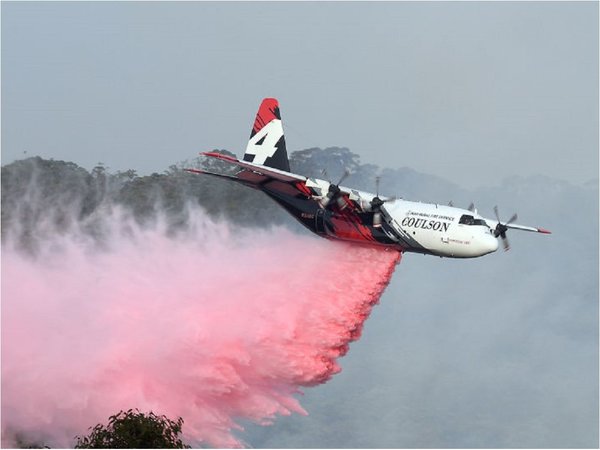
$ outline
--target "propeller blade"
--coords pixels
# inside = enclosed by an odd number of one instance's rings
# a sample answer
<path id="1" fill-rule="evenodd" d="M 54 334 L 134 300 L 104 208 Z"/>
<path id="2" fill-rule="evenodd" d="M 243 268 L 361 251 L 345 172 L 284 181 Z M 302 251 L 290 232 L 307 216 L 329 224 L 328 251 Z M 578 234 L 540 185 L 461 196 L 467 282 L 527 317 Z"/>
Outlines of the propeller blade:
<path id="1" fill-rule="evenodd" d="M 350 174 L 350 171 L 347 169 L 345 169 L 344 173 L 337 184 L 338 187 Z"/>
<path id="2" fill-rule="evenodd" d="M 504 248 L 505 251 L 507 251 L 510 249 L 510 245 L 507 238 L 505 233 L 504 233 L 500 236 L 502 237 L 502 241 Z"/>
<path id="3" fill-rule="evenodd" d="M 472 212 L 474 212 L 475 208 L 475 206 L 473 202 L 471 202 L 467 209 Z"/>
<path id="4" fill-rule="evenodd" d="M 494 206 L 494 212 L 497 219 L 498 223 L 500 223 L 500 220 L 498 212 L 498 207 L 496 206 Z"/>
<path id="5" fill-rule="evenodd" d="M 453 207 L 454 205 L 452 200 L 448 202 L 448 206 Z"/>
<path id="6" fill-rule="evenodd" d="M 379 197 L 380 176 L 375 177 L 376 187 L 376 196 L 372 198 L 368 205 L 368 209 L 366 208 L 362 208 L 366 211 L 369 210 L 373 212 L 373 227 L 381 227 L 382 220 L 381 207 L 384 203 L 396 200 L 397 196 L 390 197 L 383 200 Z"/>
<path id="7" fill-rule="evenodd" d="M 500 220 L 497 206 L 494 206 L 494 212 L 496 216 L 498 222 L 493 232 L 494 236 L 502 239 L 503 246 L 505 251 L 507 251 L 511 248 L 507 238 L 506 233 L 508 230 L 508 225 L 513 222 L 517 220 L 518 217 L 516 213 L 505 223 L 502 223 Z"/>

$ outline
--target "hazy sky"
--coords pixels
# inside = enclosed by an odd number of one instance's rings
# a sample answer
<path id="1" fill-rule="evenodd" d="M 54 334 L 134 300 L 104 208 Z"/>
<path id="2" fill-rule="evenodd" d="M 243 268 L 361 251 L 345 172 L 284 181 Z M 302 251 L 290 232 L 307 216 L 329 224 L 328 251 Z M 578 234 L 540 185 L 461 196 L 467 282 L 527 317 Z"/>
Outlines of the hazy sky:
<path id="1" fill-rule="evenodd" d="M 225 148 L 242 155 L 259 102 L 265 95 L 280 98 L 289 151 L 310 147 L 345 146 L 362 155 L 362 161 L 390 167 L 406 166 L 442 177 L 464 188 L 495 184 L 501 185 L 459 193 L 457 187 L 436 200 L 464 205 L 473 199 L 489 216 L 495 203 L 506 217 L 517 210 L 520 223 L 548 228 L 554 234 L 511 233 L 512 251 L 466 261 L 405 254 L 383 298 L 367 322 L 362 337 L 341 361 L 344 371 L 327 384 L 307 391 L 301 401 L 311 415 L 278 419 L 273 427 L 250 427 L 240 435 L 255 447 L 417 447 L 565 447 L 598 447 L 598 182 L 580 186 L 598 175 L 598 2 L 344 2 L 228 3 L 2 2 L 2 165 L 29 155 L 74 161 L 88 168 L 101 161 L 114 170 L 134 168 L 141 174 L 159 170 L 213 148 Z M 541 177 L 502 179 L 511 175 L 540 174 L 568 180 L 577 186 Z M 425 195 L 435 184 L 415 176 L 415 188 Z"/>
<path id="2" fill-rule="evenodd" d="M 543 174 L 579 183 L 598 176 L 598 2 L 424 2 L 333 2 L 122 3 L 110 2 L 2 2 L 2 164 L 33 154 L 76 162 L 88 168 L 101 161 L 114 170 L 133 168 L 142 174 L 165 169 L 171 164 L 193 157 L 200 151 L 223 147 L 242 155 L 258 104 L 265 95 L 279 98 L 290 152 L 313 146 L 345 146 L 362 155 L 362 161 L 390 167 L 408 166 L 422 172 L 436 174 L 465 186 L 495 183 L 510 174 Z"/>

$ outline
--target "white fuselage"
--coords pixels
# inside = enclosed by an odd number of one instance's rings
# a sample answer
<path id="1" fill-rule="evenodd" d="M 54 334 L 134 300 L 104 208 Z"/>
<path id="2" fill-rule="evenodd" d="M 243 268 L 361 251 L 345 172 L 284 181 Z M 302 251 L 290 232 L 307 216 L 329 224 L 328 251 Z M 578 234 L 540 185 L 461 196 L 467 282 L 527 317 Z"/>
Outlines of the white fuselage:
<path id="1" fill-rule="evenodd" d="M 485 219 L 477 214 L 474 206 L 464 209 L 443 205 L 415 202 L 392 198 L 379 197 L 379 195 L 339 186 L 351 173 L 346 169 L 338 183 L 291 173 L 287 153 L 278 101 L 274 98 L 264 98 L 256 116 L 243 160 L 216 151 L 201 153 L 205 156 L 237 168 L 236 174 L 218 173 L 203 169 L 185 169 L 191 172 L 225 178 L 262 191 L 284 208 L 310 231 L 322 237 L 363 244 L 390 247 L 403 252 L 413 252 L 436 255 L 443 257 L 466 258 L 479 257 L 498 250 L 498 237 L 502 240 L 505 251 L 509 249 L 506 233 L 509 228 L 546 234 L 550 234 L 549 230 L 516 224 L 517 214 L 502 223 L 496 205 L 494 209 L 496 220 Z M 379 191 L 378 177 L 376 185 Z"/>
<path id="2" fill-rule="evenodd" d="M 482 256 L 498 250 L 498 241 L 483 218 L 468 210 L 443 205 L 423 203 L 400 200 L 395 200 L 384 205 L 388 218 L 388 223 L 401 235 L 412 239 L 431 253 L 441 256 L 465 258 Z"/>
<path id="3" fill-rule="evenodd" d="M 387 201 L 382 207 L 384 219 L 401 237 L 403 242 L 409 245 L 408 251 L 422 252 L 446 257 L 465 258 L 478 257 L 494 252 L 498 249 L 498 241 L 492 231 L 497 222 L 491 222 L 470 210 L 443 205 L 409 201 L 401 199 Z M 374 198 L 375 194 L 340 186 L 343 191 L 349 194 L 349 198 L 366 206 Z M 324 193 L 329 183 L 323 180 L 311 178 L 307 184 L 320 187 Z"/>

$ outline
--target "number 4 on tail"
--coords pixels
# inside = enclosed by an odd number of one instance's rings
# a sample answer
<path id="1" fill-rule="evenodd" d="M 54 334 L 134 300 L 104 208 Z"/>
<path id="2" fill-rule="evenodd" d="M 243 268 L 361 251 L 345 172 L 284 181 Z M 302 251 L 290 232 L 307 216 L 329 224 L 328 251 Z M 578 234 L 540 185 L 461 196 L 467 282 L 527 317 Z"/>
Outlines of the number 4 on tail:
<path id="1" fill-rule="evenodd" d="M 267 158 L 272 158 L 277 150 L 277 144 L 283 135 L 283 129 L 281 120 L 275 119 L 259 130 L 255 135 L 251 137 L 248 143 L 245 154 L 248 155 L 254 155 L 252 162 L 256 164 L 264 164 Z"/>

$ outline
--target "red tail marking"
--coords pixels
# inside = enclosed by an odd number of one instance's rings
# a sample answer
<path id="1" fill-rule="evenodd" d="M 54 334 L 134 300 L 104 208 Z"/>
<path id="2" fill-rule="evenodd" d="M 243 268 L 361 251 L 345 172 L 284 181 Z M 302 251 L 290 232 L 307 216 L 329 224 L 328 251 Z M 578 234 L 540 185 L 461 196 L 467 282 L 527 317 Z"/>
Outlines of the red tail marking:
<path id="1" fill-rule="evenodd" d="M 278 102 L 276 98 L 265 98 L 261 104 L 257 113 L 253 127 L 252 134 L 251 138 L 255 134 L 266 125 L 270 122 L 275 119 L 281 119 Z"/>

